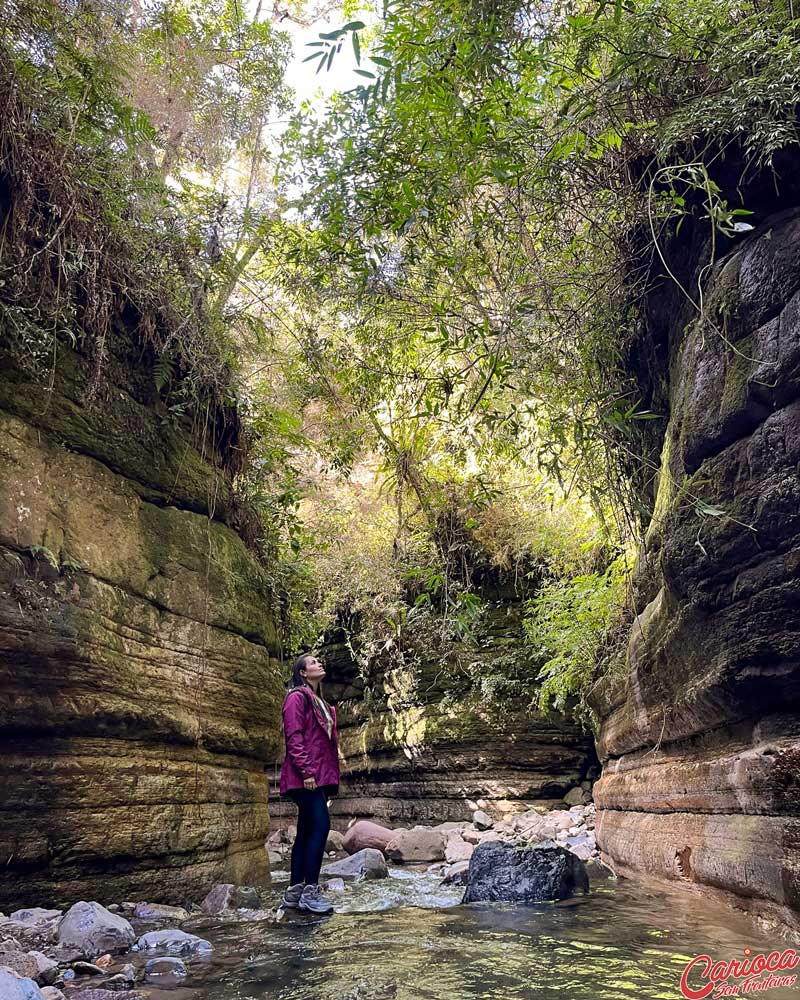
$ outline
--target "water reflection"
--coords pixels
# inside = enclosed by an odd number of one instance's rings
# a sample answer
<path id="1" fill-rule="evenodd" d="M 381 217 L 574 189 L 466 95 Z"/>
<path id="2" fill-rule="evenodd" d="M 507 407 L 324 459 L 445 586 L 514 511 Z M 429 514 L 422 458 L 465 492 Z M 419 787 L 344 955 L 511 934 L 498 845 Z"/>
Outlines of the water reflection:
<path id="1" fill-rule="evenodd" d="M 437 877 L 401 870 L 387 880 L 362 883 L 332 897 L 339 911 L 333 918 L 315 918 L 291 912 L 281 924 L 231 925 L 208 932 L 217 946 L 211 963 L 193 971 L 191 983 L 181 989 L 152 995 L 154 1000 L 359 1000 L 619 1000 L 636 997 L 654 1000 L 680 998 L 679 979 L 687 960 L 704 950 L 721 959 L 740 957 L 745 946 L 764 952 L 786 944 L 761 937 L 746 917 L 685 893 L 650 889 L 595 873 L 590 896 L 525 909 L 509 905 L 459 904 L 462 890 L 441 885 Z M 800 1000 L 800 989 L 774 989 L 758 994 L 776 1000 Z"/>

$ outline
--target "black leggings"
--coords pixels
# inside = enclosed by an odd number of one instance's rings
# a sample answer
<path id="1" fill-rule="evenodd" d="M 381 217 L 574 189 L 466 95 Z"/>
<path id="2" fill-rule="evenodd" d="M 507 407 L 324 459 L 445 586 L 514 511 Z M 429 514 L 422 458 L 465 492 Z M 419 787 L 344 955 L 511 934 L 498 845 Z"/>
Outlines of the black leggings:
<path id="1" fill-rule="evenodd" d="M 298 806 L 297 834 L 291 853 L 291 886 L 302 882 L 313 884 L 318 882 L 320 870 L 330 826 L 326 792 L 321 787 L 313 790 L 301 789 L 293 790 L 287 793 Z"/>

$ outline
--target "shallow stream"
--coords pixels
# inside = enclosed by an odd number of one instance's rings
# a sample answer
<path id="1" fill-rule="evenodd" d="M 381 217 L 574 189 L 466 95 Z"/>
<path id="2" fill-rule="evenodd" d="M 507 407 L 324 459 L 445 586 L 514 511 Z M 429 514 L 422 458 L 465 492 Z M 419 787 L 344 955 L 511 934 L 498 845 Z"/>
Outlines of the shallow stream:
<path id="1" fill-rule="evenodd" d="M 210 939 L 216 948 L 209 960 L 190 962 L 190 977 L 181 988 L 149 991 L 152 1000 L 309 1000 L 516 1000 L 615 1000 L 619 998 L 680 998 L 680 977 L 687 960 L 706 951 L 716 960 L 742 959 L 745 946 L 764 953 L 785 948 L 789 942 L 761 937 L 748 917 L 717 906 L 687 891 L 663 889 L 611 878 L 593 866 L 591 894 L 567 901 L 527 908 L 503 904 L 459 906 L 463 889 L 442 885 L 438 876 L 402 869 L 391 870 L 390 879 L 361 883 L 329 896 L 339 912 L 327 919 L 289 912 L 280 923 L 195 924 L 191 930 Z M 800 987 L 772 989 L 752 994 L 774 1000 L 800 1000 Z M 276 873 L 276 899 L 284 884 Z"/>

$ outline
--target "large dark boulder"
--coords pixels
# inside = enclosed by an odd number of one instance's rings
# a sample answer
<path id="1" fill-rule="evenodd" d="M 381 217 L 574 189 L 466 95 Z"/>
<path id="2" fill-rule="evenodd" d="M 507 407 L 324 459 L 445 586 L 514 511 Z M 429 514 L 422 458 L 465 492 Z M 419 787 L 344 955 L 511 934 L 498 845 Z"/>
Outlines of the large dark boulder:
<path id="1" fill-rule="evenodd" d="M 478 846 L 472 856 L 467 876 L 467 885 L 463 902 L 492 901 L 508 901 L 526 904 L 549 900 L 566 899 L 578 891 L 589 892 L 588 877 L 583 862 L 573 854 L 551 843 L 529 846 L 520 846 L 498 842 L 487 842 Z"/>

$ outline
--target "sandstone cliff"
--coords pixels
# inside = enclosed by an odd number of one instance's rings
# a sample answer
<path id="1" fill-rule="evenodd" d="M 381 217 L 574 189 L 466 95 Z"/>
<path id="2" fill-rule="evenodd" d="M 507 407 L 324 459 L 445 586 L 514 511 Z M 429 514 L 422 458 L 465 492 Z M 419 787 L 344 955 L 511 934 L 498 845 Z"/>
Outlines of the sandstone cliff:
<path id="1" fill-rule="evenodd" d="M 103 902 L 136 897 L 175 902 L 203 894 L 215 881 L 260 882 L 266 881 L 267 785 L 263 762 L 275 756 L 280 699 L 276 636 L 264 570 L 229 525 L 230 486 L 223 469 L 226 448 L 209 445 L 202 454 L 187 421 L 170 422 L 154 391 L 153 364 L 130 323 L 119 322 L 107 341 L 101 394 L 91 407 L 86 402 L 90 363 L 67 343 L 57 343 L 52 392 L 47 379 L 30 377 L 4 349 L 0 382 L 0 720 L 0 906 L 66 904 L 85 897 Z M 222 440 L 224 426 L 205 436 Z M 209 419 L 224 424 L 224 413 Z"/>
<path id="2" fill-rule="evenodd" d="M 603 721 L 597 746 L 604 772 L 595 789 L 599 846 L 618 872 L 643 872 L 717 891 L 745 906 L 800 925 L 800 554 L 800 214 L 795 210 L 769 215 L 769 197 L 752 196 L 757 228 L 717 262 L 705 282 L 706 319 L 702 320 L 670 281 L 651 294 L 638 374 L 644 390 L 667 417 L 653 515 L 636 575 L 637 617 L 631 630 L 623 672 L 596 685 L 592 700 Z M 690 288 L 708 247 L 687 240 L 671 249 L 674 265 Z M 669 376 L 658 392 L 642 356 L 669 366 Z"/>

